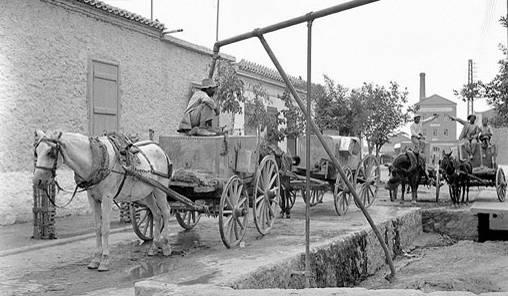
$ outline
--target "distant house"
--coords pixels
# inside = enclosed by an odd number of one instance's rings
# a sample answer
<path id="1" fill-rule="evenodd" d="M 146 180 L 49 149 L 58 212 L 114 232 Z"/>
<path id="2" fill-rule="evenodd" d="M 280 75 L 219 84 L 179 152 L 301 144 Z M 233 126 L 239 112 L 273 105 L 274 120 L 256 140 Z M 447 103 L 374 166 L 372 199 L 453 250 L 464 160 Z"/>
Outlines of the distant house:
<path id="1" fill-rule="evenodd" d="M 380 151 L 380 154 L 385 154 L 394 155 L 395 153 L 395 149 L 397 145 L 404 141 L 410 141 L 410 137 L 407 133 L 403 132 L 399 132 L 389 137 L 389 142 L 383 145 Z"/>

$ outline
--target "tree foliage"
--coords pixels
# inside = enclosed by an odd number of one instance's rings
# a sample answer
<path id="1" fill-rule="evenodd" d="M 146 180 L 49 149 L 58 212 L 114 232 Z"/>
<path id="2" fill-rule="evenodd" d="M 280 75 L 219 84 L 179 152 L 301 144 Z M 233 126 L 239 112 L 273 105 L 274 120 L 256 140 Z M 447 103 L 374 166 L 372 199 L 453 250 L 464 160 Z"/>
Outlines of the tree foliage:
<path id="1" fill-rule="evenodd" d="M 316 89 L 314 96 L 315 100 L 315 119 L 316 123 L 321 130 L 329 129 L 336 130 L 342 135 L 351 135 L 353 126 L 351 121 L 352 119 L 350 101 L 348 97 L 348 89 L 339 84 L 336 84 L 332 79 L 325 75 L 324 77 L 325 85 L 320 89 Z"/>
<path id="2" fill-rule="evenodd" d="M 220 60 L 218 63 L 216 80 L 218 80 L 219 86 L 217 90 L 217 97 L 219 101 L 221 108 L 221 112 L 225 112 L 233 114 L 237 114 L 242 112 L 241 104 L 240 103 L 245 101 L 244 92 L 244 83 L 239 77 L 236 70 L 232 64 L 228 61 Z"/>
<path id="3" fill-rule="evenodd" d="M 281 124 L 286 124 L 284 127 L 280 126 L 279 131 L 286 137 L 292 137 L 296 138 L 303 134 L 306 128 L 305 121 L 305 117 L 303 113 L 299 107 L 295 102 L 294 98 L 290 93 L 288 89 L 285 89 L 282 95 L 277 97 L 283 101 L 286 108 L 280 111 L 282 115 Z"/>
<path id="4" fill-rule="evenodd" d="M 389 141 L 389 136 L 397 129 L 409 120 L 409 113 L 403 108 L 407 101 L 407 89 L 401 90 L 399 85 L 395 82 L 391 82 L 388 88 L 370 83 L 364 83 L 362 87 L 352 91 L 351 96 L 354 129 L 356 133 L 359 137 L 365 137 L 371 154 L 374 150 L 377 156 L 382 146 Z"/>
<path id="5" fill-rule="evenodd" d="M 493 80 L 483 85 L 485 92 L 485 97 L 487 97 L 488 103 L 495 107 L 496 112 L 497 110 L 497 115 L 493 118 L 491 124 L 497 127 L 508 127 L 508 61 L 505 59 L 498 61 L 499 67 L 499 73 L 495 76 Z M 500 22 L 503 27 L 508 28 L 508 19 L 505 17 L 501 17 Z M 507 49 L 501 45 L 499 46 L 505 57 L 508 54 Z"/>

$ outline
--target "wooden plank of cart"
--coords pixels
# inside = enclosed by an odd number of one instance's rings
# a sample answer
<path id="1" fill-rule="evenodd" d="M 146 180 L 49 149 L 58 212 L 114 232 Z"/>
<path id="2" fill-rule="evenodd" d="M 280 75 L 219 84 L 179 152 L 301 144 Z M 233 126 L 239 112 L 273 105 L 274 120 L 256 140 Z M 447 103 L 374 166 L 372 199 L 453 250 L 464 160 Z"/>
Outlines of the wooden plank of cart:
<path id="1" fill-rule="evenodd" d="M 372 205 L 376 199 L 380 178 L 379 161 L 372 155 L 368 155 L 362 159 L 361 154 L 361 145 L 359 139 L 355 137 L 342 136 L 334 134 L 332 130 L 324 133 L 324 138 L 328 145 L 333 151 L 335 156 L 342 166 L 349 181 L 357 186 L 357 191 L 365 207 Z M 346 214 L 352 200 L 352 196 L 345 183 L 338 173 L 338 170 L 329 159 L 328 155 L 314 134 L 311 138 L 310 156 L 311 194 L 309 201 L 311 207 L 323 202 L 324 193 L 328 190 L 331 190 L 333 194 L 336 213 L 340 216 Z M 288 191 L 283 188 L 283 193 L 291 196 L 291 202 L 294 204 L 297 192 L 301 192 L 302 197 L 305 202 L 306 149 L 303 136 L 299 141 L 298 152 L 302 162 L 294 169 L 294 173 L 291 177 L 290 187 Z"/>
<path id="2" fill-rule="evenodd" d="M 166 192 L 171 210 L 180 226 L 186 230 L 192 230 L 199 221 L 202 215 L 218 217 L 220 236 L 225 246 L 229 248 L 238 245 L 246 234 L 249 208 L 252 207 L 256 228 L 261 235 L 268 234 L 274 224 L 280 197 L 280 184 L 279 169 L 273 155 L 260 156 L 259 142 L 255 136 L 226 136 L 197 137 L 189 136 L 160 136 L 159 144 L 167 154 L 172 162 L 173 172 L 168 189 L 160 186 L 157 187 Z M 153 236 L 153 217 L 148 208 L 136 203 L 131 209 L 131 219 L 135 233 L 143 240 L 151 240 Z M 144 182 L 151 182 L 142 176 L 136 176 Z"/>

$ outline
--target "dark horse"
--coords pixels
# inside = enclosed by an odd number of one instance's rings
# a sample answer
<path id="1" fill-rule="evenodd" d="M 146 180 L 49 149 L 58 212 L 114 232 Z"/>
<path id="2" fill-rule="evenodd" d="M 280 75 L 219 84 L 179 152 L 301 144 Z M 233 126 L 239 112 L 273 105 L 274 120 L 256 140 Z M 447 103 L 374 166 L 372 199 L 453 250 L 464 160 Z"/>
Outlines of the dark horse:
<path id="1" fill-rule="evenodd" d="M 405 187 L 407 183 L 410 187 L 412 192 L 412 199 L 415 203 L 417 199 L 417 189 L 420 182 L 420 178 L 425 175 L 425 161 L 421 155 L 410 150 L 398 155 L 394 160 L 390 168 L 390 178 L 386 184 L 385 188 L 390 191 L 390 197 L 392 201 L 397 199 L 397 189 L 400 184 L 402 184 L 402 200 L 404 200 Z"/>
<path id="2" fill-rule="evenodd" d="M 452 152 L 446 154 L 443 150 L 443 158 L 440 163 L 440 169 L 444 174 L 444 178 L 449 186 L 450 198 L 454 204 L 459 204 L 460 199 L 461 187 L 462 189 L 462 203 L 469 202 L 469 196 L 470 180 L 469 175 L 472 174 L 472 164 L 468 161 L 463 161 L 455 159 L 452 155 Z"/>

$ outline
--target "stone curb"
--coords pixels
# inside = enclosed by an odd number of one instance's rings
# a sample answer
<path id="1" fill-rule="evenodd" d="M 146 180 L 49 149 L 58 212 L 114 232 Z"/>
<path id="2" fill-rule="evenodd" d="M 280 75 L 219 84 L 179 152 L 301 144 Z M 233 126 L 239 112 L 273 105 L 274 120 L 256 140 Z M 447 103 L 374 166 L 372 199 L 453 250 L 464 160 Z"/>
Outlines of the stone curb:
<path id="1" fill-rule="evenodd" d="M 21 247 L 0 251 L 0 257 L 4 257 L 7 256 L 35 250 L 45 248 L 66 244 L 81 240 L 87 239 L 93 237 L 95 237 L 95 233 L 90 233 L 81 235 L 74 236 L 62 239 L 58 239 L 46 242 L 42 242 L 31 246 Z M 122 232 L 133 229 L 131 225 L 110 230 L 110 234 Z"/>

